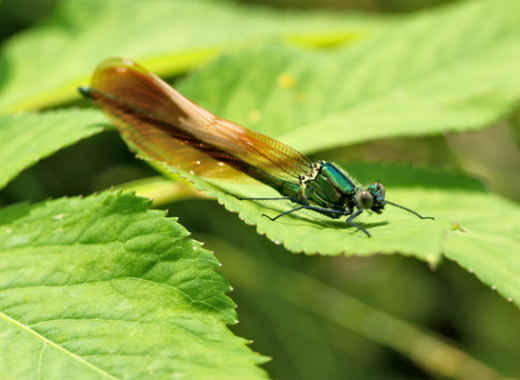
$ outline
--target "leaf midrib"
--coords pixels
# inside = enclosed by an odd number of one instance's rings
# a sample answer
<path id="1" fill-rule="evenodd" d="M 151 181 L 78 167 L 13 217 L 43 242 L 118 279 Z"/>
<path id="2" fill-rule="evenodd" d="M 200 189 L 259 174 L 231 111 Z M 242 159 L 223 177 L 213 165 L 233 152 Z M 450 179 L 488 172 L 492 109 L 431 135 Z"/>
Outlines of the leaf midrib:
<path id="1" fill-rule="evenodd" d="M 114 380 L 123 380 L 115 376 L 102 369 L 85 359 L 78 355 L 55 343 L 37 332 L 26 325 L 16 320 L 5 313 L 0 311 L 0 318 L 4 319 L 9 323 L 27 332 L 35 337 L 42 342 L 44 346 L 50 346 L 60 351 L 78 362 L 82 364 L 86 367 L 95 371 L 101 375 L 109 379 Z M 43 359 L 41 351 L 39 359 L 39 369 Z"/>

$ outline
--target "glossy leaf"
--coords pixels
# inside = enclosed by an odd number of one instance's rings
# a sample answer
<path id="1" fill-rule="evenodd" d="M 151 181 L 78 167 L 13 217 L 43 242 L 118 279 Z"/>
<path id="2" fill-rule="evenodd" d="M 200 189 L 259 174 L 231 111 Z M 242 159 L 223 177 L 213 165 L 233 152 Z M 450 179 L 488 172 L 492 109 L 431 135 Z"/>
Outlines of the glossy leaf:
<path id="1" fill-rule="evenodd" d="M 189 238 L 189 233 L 173 219 L 164 217 L 164 211 L 148 211 L 150 201 L 127 194 L 105 193 L 87 198 L 60 199 L 30 206 L 26 204 L 13 205 L 0 211 L 0 282 L 2 290 L 0 300 L 0 329 L 3 342 L 9 342 L 1 347 L 0 371 L 11 378 L 138 379 L 169 379 L 176 377 L 199 379 L 266 379 L 265 373 L 257 367 L 265 359 L 247 349 L 244 339 L 233 336 L 225 325 L 236 321 L 233 302 L 224 294 L 230 286 L 216 271 L 219 265 L 212 253 L 202 248 L 201 244 Z"/>

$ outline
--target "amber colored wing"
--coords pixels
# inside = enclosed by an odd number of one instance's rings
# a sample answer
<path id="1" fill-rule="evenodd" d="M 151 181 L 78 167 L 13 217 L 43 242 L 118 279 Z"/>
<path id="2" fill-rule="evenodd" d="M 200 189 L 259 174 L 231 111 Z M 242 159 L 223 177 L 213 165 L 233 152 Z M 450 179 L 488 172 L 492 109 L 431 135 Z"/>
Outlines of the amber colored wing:
<path id="1" fill-rule="evenodd" d="M 127 59 L 113 58 L 103 62 L 97 67 L 92 80 L 92 88 L 88 89 L 88 95 L 110 116 L 125 139 L 146 156 L 154 160 L 207 177 L 228 177 L 242 172 L 265 182 L 266 176 L 284 181 L 297 182 L 298 176 L 309 172 L 311 163 L 306 157 L 293 149 L 273 139 L 218 117 L 187 99 L 157 76 Z"/>

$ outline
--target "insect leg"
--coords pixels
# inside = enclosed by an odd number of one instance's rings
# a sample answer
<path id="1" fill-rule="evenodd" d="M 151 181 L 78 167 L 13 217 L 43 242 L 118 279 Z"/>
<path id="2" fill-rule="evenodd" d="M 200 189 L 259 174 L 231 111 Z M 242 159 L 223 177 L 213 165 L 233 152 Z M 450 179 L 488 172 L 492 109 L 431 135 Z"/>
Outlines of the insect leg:
<path id="1" fill-rule="evenodd" d="M 284 215 L 289 214 L 293 212 L 297 211 L 301 209 L 306 208 L 306 206 L 300 206 L 293 209 L 289 210 L 286 211 L 281 213 L 274 217 L 271 217 L 265 214 L 262 214 L 262 216 L 264 216 L 271 220 L 272 221 L 274 221 L 280 217 Z"/>
<path id="2" fill-rule="evenodd" d="M 358 209 L 346 219 L 346 223 L 360 230 L 364 233 L 369 237 L 371 237 L 370 233 L 363 227 L 353 222 L 352 220 L 360 215 L 363 211 L 362 209 Z"/>
<path id="3" fill-rule="evenodd" d="M 282 200 L 291 199 L 291 197 L 285 196 L 281 197 L 237 197 L 237 199 L 242 200 Z"/>
<path id="4" fill-rule="evenodd" d="M 333 218 L 338 218 L 343 215 L 349 215 L 353 212 L 351 211 L 343 211 L 332 209 L 315 206 L 309 205 L 305 205 L 304 209 L 307 209 L 315 211 L 330 217 Z"/>

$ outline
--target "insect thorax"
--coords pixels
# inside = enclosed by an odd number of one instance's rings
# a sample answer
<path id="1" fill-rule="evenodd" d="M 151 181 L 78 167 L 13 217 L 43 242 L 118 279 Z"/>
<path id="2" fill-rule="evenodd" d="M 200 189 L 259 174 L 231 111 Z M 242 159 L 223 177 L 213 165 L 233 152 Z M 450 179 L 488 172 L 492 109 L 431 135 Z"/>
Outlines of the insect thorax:
<path id="1" fill-rule="evenodd" d="M 339 209 L 351 208 L 356 186 L 348 176 L 340 169 L 332 163 L 325 161 L 320 161 L 312 164 L 311 169 L 308 174 L 300 176 L 300 193 L 304 201 L 315 203 L 323 207 Z"/>
<path id="2" fill-rule="evenodd" d="M 305 187 L 309 182 L 314 181 L 315 181 L 319 174 L 320 174 L 323 164 L 326 161 L 318 161 L 320 162 L 316 162 L 312 163 L 311 169 L 309 173 L 300 176 L 299 178 L 300 182 L 300 186 Z"/>

